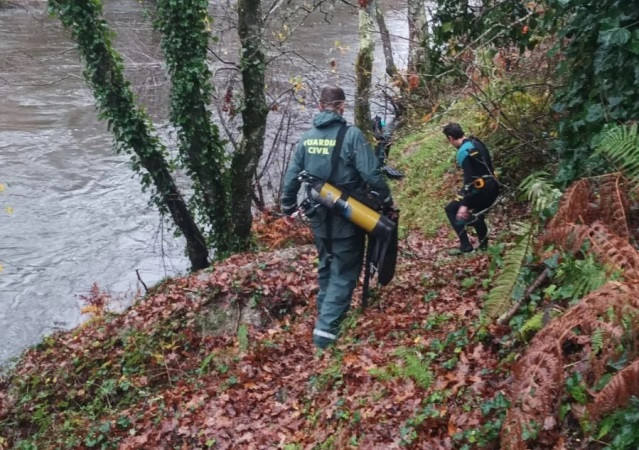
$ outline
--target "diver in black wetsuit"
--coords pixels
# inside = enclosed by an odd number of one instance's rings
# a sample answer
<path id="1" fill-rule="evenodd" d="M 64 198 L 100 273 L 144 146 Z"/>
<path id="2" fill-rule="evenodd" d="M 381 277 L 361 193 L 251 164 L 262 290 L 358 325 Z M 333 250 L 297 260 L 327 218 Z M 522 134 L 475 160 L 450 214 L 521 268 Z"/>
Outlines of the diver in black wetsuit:
<path id="1" fill-rule="evenodd" d="M 485 220 L 486 209 L 492 205 L 499 195 L 499 184 L 494 174 L 494 169 L 490 155 L 485 145 L 478 139 L 471 137 L 467 138 L 464 134 L 462 127 L 456 123 L 450 123 L 444 127 L 443 132 L 451 145 L 457 149 L 456 163 L 463 169 L 464 184 L 456 199 L 448 204 L 445 209 L 448 218 L 460 241 L 459 252 L 468 253 L 474 250 L 467 233 L 466 226 L 471 225 L 475 228 L 479 241 L 479 249 L 486 250 L 488 242 L 488 230 Z"/>

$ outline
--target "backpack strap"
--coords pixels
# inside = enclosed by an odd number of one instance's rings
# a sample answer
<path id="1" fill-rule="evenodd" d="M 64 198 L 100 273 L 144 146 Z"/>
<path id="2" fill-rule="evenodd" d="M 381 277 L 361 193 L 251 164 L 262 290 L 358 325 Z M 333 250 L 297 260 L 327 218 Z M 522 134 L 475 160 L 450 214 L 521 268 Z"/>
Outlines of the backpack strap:
<path id="1" fill-rule="evenodd" d="M 345 124 L 342 124 L 338 132 L 335 145 L 332 151 L 331 158 L 331 171 L 327 182 L 335 184 L 334 179 L 337 169 L 345 135 L 349 127 Z M 332 236 L 333 214 L 329 211 L 327 211 L 326 220 L 326 236 L 327 260 L 329 268 L 333 258 L 332 249 Z"/>
<path id="2" fill-rule="evenodd" d="M 480 145 L 486 152 L 481 152 L 481 156 L 482 162 L 491 175 L 497 180 L 494 169 L 494 165 L 491 157 L 487 147 L 482 141 L 475 137 L 473 137 L 472 140 Z M 475 148 L 480 149 L 475 143 Z"/>
<path id="3" fill-rule="evenodd" d="M 345 135 L 349 128 L 350 127 L 343 123 L 338 132 L 336 139 L 336 143 L 332 151 L 331 158 L 331 171 L 327 182 L 335 184 L 334 178 L 336 174 Z"/>
<path id="4" fill-rule="evenodd" d="M 474 148 L 474 146 L 471 140 L 468 140 L 462 144 L 459 148 L 457 152 L 456 158 L 457 164 L 461 167 L 463 163 L 467 156 L 468 157 L 470 153 Z"/>

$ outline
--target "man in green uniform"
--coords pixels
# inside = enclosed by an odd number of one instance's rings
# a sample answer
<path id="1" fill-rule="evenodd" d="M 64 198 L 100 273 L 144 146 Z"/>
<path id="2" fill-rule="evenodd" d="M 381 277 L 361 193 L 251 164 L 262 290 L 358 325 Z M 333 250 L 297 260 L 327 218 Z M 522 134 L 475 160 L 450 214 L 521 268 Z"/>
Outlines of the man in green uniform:
<path id="1" fill-rule="evenodd" d="M 499 195 L 499 184 L 494 174 L 494 167 L 488 149 L 480 140 L 472 137 L 467 138 L 461 126 L 456 123 L 450 123 L 443 128 L 443 132 L 449 142 L 457 151 L 456 161 L 459 167 L 463 169 L 464 184 L 456 199 L 448 204 L 445 209 L 448 218 L 460 241 L 459 253 L 468 253 L 474 250 L 467 233 L 466 226 L 471 225 L 475 228 L 479 242 L 479 249 L 486 250 L 488 242 L 488 229 L 484 219 L 488 208 L 493 204 Z"/>
<path id="2" fill-rule="evenodd" d="M 353 126 L 346 128 L 336 167 L 332 170 L 331 156 L 337 145 L 338 135 L 347 122 L 342 116 L 345 108 L 345 95 L 343 89 L 336 87 L 327 87 L 322 90 L 319 106 L 320 111 L 314 118 L 313 127 L 302 136 L 285 176 L 282 203 L 282 213 L 289 215 L 296 211 L 298 192 L 301 186 L 298 175 L 303 171 L 326 181 L 333 175 L 330 182 L 341 190 L 351 191 L 365 185 L 374 190 L 387 202 L 392 203 L 389 187 L 379 169 L 379 161 L 360 130 Z M 319 256 L 319 290 L 317 298 L 318 317 L 313 334 L 314 344 L 321 349 L 333 344 L 337 338 L 340 325 L 350 306 L 353 291 L 361 271 L 364 253 L 364 232 L 346 219 L 319 206 L 310 220 Z"/>

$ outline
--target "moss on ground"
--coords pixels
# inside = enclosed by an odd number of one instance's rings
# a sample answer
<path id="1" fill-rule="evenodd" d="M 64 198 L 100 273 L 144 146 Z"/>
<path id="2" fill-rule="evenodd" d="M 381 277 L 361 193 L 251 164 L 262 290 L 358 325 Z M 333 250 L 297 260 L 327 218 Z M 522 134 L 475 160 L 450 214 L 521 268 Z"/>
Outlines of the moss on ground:
<path id="1" fill-rule="evenodd" d="M 409 134 L 396 145 L 401 152 L 396 164 L 405 174 L 405 178 L 398 184 L 395 195 L 402 212 L 402 226 L 409 229 L 418 229 L 428 236 L 434 235 L 438 228 L 446 223 L 446 217 L 443 209 L 448 199 L 441 195 L 445 176 L 453 164 L 453 154 L 450 147 L 443 141 L 441 132 L 435 134 L 434 127 L 428 127 L 432 129 Z"/>

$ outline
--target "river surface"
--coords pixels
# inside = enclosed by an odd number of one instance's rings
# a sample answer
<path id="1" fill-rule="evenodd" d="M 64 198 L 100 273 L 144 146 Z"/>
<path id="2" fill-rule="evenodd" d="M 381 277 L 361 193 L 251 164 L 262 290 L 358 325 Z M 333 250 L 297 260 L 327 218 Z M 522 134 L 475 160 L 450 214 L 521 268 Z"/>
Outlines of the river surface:
<path id="1" fill-rule="evenodd" d="M 113 153 L 111 136 L 97 119 L 93 98 L 81 76 L 82 67 L 72 43 L 57 21 L 47 16 L 44 2 L 0 10 L 0 362 L 5 362 L 53 331 L 72 328 L 82 322 L 82 296 L 87 294 L 94 283 L 113 296 L 115 309 L 125 307 L 141 288 L 137 275 L 149 286 L 165 277 L 183 274 L 188 266 L 182 238 L 175 238 L 155 210 L 148 206 L 148 195 L 141 192 L 139 181 L 130 170 L 127 157 Z M 114 0 L 107 2 L 106 15 L 118 33 L 116 44 L 125 56 L 127 71 L 142 101 L 170 144 L 170 133 L 166 133 L 167 85 L 160 59 L 159 40 L 144 13 L 144 4 L 130 0 Z M 337 60 L 341 75 L 334 78 L 352 92 L 353 65 L 358 44 L 356 11 L 341 5 L 329 25 L 321 15 L 311 17 L 296 33 L 289 43 L 306 60 L 324 68 L 333 57 Z M 273 71 L 282 82 L 298 75 L 308 75 L 309 68 L 283 59 Z M 407 36 L 403 10 L 388 12 L 387 24 L 393 34 Z M 395 42 L 400 67 L 407 48 L 405 39 L 397 38 Z M 381 47 L 378 42 L 375 73 L 383 74 Z M 233 48 L 235 37 L 231 35 L 226 52 Z"/>

